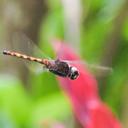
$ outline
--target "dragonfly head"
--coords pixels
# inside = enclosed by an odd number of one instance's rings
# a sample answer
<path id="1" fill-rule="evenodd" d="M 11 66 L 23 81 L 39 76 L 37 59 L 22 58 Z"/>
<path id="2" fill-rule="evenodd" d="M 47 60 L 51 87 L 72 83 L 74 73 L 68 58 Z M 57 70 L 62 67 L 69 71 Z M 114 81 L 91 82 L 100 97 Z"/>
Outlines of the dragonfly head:
<path id="1" fill-rule="evenodd" d="M 71 66 L 70 69 L 69 74 L 69 78 L 72 80 L 76 79 L 79 75 L 78 69 L 75 67 Z"/>

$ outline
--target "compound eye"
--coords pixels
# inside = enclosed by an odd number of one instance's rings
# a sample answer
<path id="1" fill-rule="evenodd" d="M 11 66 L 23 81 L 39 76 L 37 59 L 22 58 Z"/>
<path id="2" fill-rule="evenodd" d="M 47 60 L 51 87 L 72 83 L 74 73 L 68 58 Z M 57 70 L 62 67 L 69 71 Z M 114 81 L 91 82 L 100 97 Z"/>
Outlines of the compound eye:
<path id="1" fill-rule="evenodd" d="M 69 77 L 71 77 L 69 78 L 73 80 L 76 79 L 79 75 L 79 73 L 76 67 L 71 67 L 71 73 Z"/>
<path id="2" fill-rule="evenodd" d="M 73 80 L 77 78 L 79 76 L 77 75 L 73 75 L 69 77 Z"/>

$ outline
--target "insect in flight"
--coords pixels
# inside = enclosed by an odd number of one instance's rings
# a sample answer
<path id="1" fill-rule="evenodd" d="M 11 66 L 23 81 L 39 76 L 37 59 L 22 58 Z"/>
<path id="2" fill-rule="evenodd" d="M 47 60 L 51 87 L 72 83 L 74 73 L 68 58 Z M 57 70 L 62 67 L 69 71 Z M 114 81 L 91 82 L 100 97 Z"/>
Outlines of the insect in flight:
<path id="1" fill-rule="evenodd" d="M 59 76 L 63 77 L 67 77 L 71 79 L 71 80 L 75 80 L 79 75 L 79 72 L 77 68 L 73 66 L 70 66 L 67 62 L 62 60 L 62 61 L 59 59 L 54 60 L 54 61 L 52 60 L 37 58 L 23 54 L 17 52 L 5 50 L 3 52 L 4 55 L 8 55 L 13 56 L 24 59 L 31 61 L 34 61 L 44 65 L 46 69 L 47 69 L 52 73 Z"/>
<path id="2" fill-rule="evenodd" d="M 110 71 L 111 73 L 112 69 L 112 68 L 102 66 L 91 64 L 89 64 L 83 61 L 71 61 L 60 59 L 53 60 L 46 56 L 44 57 L 43 58 L 48 58 L 50 59 L 42 59 L 42 51 L 41 52 L 37 46 L 25 35 L 21 33 L 16 33 L 14 37 L 14 41 L 17 40 L 22 41 L 19 43 L 24 45 L 22 49 L 20 46 L 20 49 L 11 51 L 7 50 L 4 50 L 3 53 L 4 55 L 8 55 L 13 56 L 24 59 L 30 61 L 34 61 L 43 65 L 45 69 L 47 69 L 52 73 L 61 77 L 67 78 L 71 78 L 69 79 L 73 80 L 77 79 L 80 74 L 80 71 L 74 66 L 71 65 L 74 63 L 83 64 L 91 68 L 101 70 L 106 72 Z M 41 56 L 40 58 L 32 57 L 36 55 L 33 55 L 31 54 L 36 53 Z M 28 68 L 33 71 L 33 67 L 29 64 L 29 66 L 27 65 Z M 23 50 L 27 48 L 28 53 L 21 54 L 27 51 Z M 36 51 L 34 52 L 33 52 L 32 48 L 33 50 L 34 47 Z M 14 49 L 15 47 L 17 43 L 15 44 L 14 45 Z M 38 70 L 42 69 L 41 66 Z M 14 52 L 16 51 L 20 51 L 20 52 Z M 24 51 L 21 52 L 21 49 L 22 50 Z M 31 53 L 29 53 L 30 52 L 31 50 Z M 25 63 L 26 65 L 26 60 Z M 39 65 L 37 66 L 39 67 Z M 44 53 L 43 55 L 44 56 Z M 35 70 L 34 71 L 35 73 Z"/>

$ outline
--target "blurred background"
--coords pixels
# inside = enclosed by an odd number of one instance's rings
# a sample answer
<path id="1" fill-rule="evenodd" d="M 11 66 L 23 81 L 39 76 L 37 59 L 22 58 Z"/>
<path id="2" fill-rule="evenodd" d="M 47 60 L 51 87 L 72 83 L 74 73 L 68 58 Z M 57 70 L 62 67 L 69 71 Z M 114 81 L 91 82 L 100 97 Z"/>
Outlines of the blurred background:
<path id="1" fill-rule="evenodd" d="M 93 64 L 98 64 L 113 68 L 113 72 L 109 73 L 97 73 L 96 76 L 99 86 L 99 92 L 102 99 L 105 102 L 109 105 L 111 109 L 121 121 L 124 127 L 124 128 L 128 128 L 128 101 L 127 103 L 128 95 L 128 51 L 128 0 L 53 0 L 5 0 L 0 0 L 0 48 L 1 52 L 0 59 L 0 128 L 39 128 L 45 127 L 43 128 L 51 127 L 53 124 L 63 127 L 62 123 L 68 128 L 76 128 L 80 127 L 76 122 L 67 98 L 63 94 L 59 87 L 54 75 L 46 72 L 39 74 L 32 73 L 26 68 L 20 60 L 2 55 L 2 50 L 8 48 L 12 49 L 12 39 L 15 32 L 21 32 L 28 36 L 35 44 L 40 49 L 46 54 L 52 58 L 56 57 L 50 44 L 53 39 L 60 39 L 70 44 L 81 57 L 83 60 Z M 24 45 L 24 41 L 17 41 L 14 42 Z M 24 51 L 28 51 L 27 47 Z"/>

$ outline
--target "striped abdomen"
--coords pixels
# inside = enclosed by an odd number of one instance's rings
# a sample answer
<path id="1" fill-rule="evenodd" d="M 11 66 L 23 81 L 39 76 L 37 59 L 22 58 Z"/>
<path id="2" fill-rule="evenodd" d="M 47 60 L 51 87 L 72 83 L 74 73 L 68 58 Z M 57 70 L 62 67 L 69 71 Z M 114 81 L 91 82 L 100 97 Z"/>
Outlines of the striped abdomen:
<path id="1" fill-rule="evenodd" d="M 31 61 L 33 61 L 46 65 L 48 67 L 50 63 L 47 59 L 43 59 L 37 58 L 31 56 L 27 56 L 27 55 L 16 52 L 5 50 L 4 49 L 3 54 L 13 56 L 24 59 Z"/>

